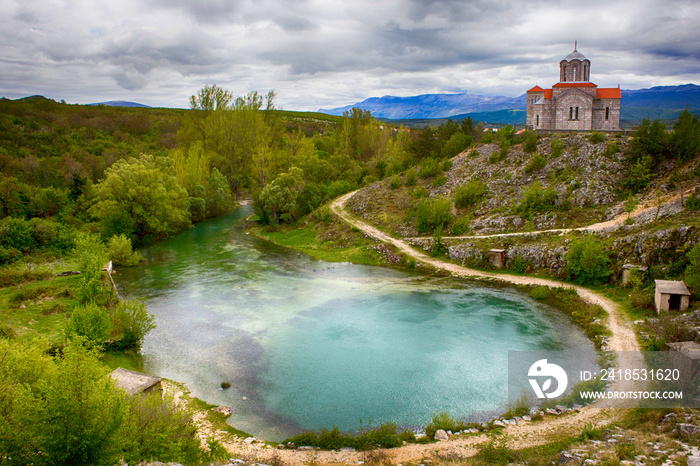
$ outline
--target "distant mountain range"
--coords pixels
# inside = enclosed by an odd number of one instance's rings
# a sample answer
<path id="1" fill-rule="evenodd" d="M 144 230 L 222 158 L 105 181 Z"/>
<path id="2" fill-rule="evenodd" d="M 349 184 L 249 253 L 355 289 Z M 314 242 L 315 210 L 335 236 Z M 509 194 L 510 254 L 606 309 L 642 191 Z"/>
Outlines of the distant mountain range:
<path id="1" fill-rule="evenodd" d="M 469 116 L 475 120 L 491 123 L 516 124 L 524 124 L 526 116 L 525 110 L 526 100 L 525 94 L 518 97 L 490 96 L 463 93 L 461 94 L 429 94 L 407 97 L 384 96 L 370 98 L 352 105 L 330 109 L 320 109 L 319 112 L 334 115 L 340 115 L 354 107 L 370 111 L 374 117 L 392 120 L 419 119 L 462 119 Z M 676 86 L 662 86 L 637 90 L 622 90 L 621 113 L 621 120 L 629 122 L 640 121 L 646 117 L 653 119 L 674 119 L 685 107 L 700 114 L 700 86 L 693 84 Z"/>
<path id="2" fill-rule="evenodd" d="M 91 105 L 111 106 L 120 107 L 133 107 L 148 108 L 152 108 L 146 105 L 134 102 L 128 101 L 107 101 L 103 102 L 88 104 Z"/>

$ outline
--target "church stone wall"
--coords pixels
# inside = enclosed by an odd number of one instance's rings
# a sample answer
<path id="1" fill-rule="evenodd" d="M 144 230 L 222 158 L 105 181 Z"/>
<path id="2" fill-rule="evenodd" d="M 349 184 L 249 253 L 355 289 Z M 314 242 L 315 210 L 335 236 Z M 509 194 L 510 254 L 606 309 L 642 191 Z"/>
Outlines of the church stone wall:
<path id="1" fill-rule="evenodd" d="M 598 129 L 608 131 L 619 130 L 620 108 L 620 99 L 596 99 L 593 109 L 593 129 Z M 608 120 L 606 117 L 606 108 L 609 108 Z"/>

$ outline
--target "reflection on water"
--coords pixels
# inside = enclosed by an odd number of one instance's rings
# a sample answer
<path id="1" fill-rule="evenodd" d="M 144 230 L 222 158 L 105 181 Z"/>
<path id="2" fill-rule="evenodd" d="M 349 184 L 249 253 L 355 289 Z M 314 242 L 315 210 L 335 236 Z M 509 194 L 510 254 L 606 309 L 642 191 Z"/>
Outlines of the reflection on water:
<path id="1" fill-rule="evenodd" d="M 445 410 L 456 416 L 478 419 L 503 408 L 506 402 L 508 350 L 593 350 L 592 344 L 561 315 L 508 288 L 492 288 L 455 279 L 437 279 L 390 269 L 341 263 L 324 263 L 244 234 L 240 223 L 249 210 L 243 209 L 201 224 L 170 239 L 142 250 L 146 262 L 138 267 L 118 270 L 117 282 L 126 297 L 144 296 L 159 326 L 147 335 L 143 349 L 144 370 L 186 383 L 195 395 L 211 403 L 231 405 L 234 409 L 231 424 L 262 437 L 280 439 L 298 430 L 336 426 L 349 430 L 371 420 L 373 425 L 390 420 L 403 425 L 426 424 L 434 413 Z M 233 384 L 226 392 L 219 388 L 223 380 Z"/>

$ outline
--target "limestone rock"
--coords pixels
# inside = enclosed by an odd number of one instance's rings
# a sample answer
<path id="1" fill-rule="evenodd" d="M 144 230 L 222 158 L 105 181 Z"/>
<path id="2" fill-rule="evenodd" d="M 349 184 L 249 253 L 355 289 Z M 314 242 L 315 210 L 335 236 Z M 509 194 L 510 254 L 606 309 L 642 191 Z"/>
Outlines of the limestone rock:
<path id="1" fill-rule="evenodd" d="M 212 411 L 218 412 L 225 415 L 232 415 L 234 410 L 230 407 L 221 405 L 223 406 L 219 406 L 212 408 Z"/>
<path id="2" fill-rule="evenodd" d="M 447 432 L 442 429 L 438 429 L 435 433 L 434 436 L 435 440 L 444 441 L 448 440 L 449 438 L 447 434 Z"/>
<path id="3" fill-rule="evenodd" d="M 696 435 L 700 432 L 700 427 L 690 424 L 683 423 L 678 425 L 678 429 L 679 435 L 683 438 L 687 438 Z"/>

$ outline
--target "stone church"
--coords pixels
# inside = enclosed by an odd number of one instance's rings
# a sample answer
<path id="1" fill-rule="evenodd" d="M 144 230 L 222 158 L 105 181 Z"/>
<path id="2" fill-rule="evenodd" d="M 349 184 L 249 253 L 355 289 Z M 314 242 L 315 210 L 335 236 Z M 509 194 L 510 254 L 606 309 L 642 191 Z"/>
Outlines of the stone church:
<path id="1" fill-rule="evenodd" d="M 596 84 L 590 82 L 590 62 L 584 55 L 577 51 L 575 46 L 574 51 L 565 57 L 560 63 L 560 73 L 559 82 L 553 85 L 551 89 L 542 89 L 538 85 L 527 91 L 527 126 L 535 130 L 574 130 L 587 131 L 591 130 L 612 131 L 619 130 L 621 92 L 620 88 L 598 88 Z"/>

